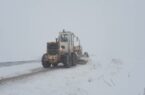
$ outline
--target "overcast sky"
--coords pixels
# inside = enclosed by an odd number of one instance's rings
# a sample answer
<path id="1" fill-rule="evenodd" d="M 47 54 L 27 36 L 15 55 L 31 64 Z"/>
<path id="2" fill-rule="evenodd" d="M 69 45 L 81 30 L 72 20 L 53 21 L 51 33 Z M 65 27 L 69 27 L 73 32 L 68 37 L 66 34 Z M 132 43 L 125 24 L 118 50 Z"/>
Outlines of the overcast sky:
<path id="1" fill-rule="evenodd" d="M 85 51 L 87 51 L 91 54 L 96 54 L 97 56 L 117 58 L 132 58 L 141 59 L 145 58 L 145 5 L 145 0 L 0 0 L 0 61 L 9 61 L 22 60 L 35 59 L 39 59 L 45 51 L 46 47 L 46 42 L 55 40 L 57 36 L 59 31 L 63 29 L 68 30 L 73 32 L 80 37 L 82 45 Z"/>

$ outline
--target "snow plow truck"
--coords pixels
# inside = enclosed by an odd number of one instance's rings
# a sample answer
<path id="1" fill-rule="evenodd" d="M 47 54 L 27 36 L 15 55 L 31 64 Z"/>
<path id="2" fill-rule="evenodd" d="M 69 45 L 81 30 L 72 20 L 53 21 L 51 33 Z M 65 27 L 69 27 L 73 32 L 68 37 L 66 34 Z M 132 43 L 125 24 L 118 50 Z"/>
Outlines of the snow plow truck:
<path id="1" fill-rule="evenodd" d="M 81 47 L 79 38 L 72 33 L 73 32 L 63 30 L 62 32 L 59 32 L 58 39 L 57 37 L 55 42 L 48 42 L 47 44 L 47 48 L 46 52 L 42 57 L 42 61 L 41 59 L 42 65 L 45 68 L 54 67 L 58 66 L 59 63 L 63 63 L 64 67 L 68 68 L 72 66 L 75 66 L 80 59 L 83 55 L 82 51 L 82 47 Z M 88 56 L 88 53 L 85 52 L 84 54 Z"/>

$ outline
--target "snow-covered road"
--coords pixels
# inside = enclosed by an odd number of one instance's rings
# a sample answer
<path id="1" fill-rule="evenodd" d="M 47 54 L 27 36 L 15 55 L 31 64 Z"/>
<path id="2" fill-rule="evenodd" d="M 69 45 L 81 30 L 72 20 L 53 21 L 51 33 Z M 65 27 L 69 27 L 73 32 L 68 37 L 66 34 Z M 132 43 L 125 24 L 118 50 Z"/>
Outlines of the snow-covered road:
<path id="1" fill-rule="evenodd" d="M 27 64 L 17 65 L 6 67 L 1 67 L 0 70 L 0 94 L 3 95 L 56 95 L 144 95 L 145 81 L 144 69 L 145 65 L 143 62 L 136 62 L 130 63 L 122 61 L 124 60 L 114 58 L 112 59 L 106 60 L 98 59 L 95 55 L 94 57 L 93 55 L 87 64 L 78 64 L 77 66 L 70 68 L 60 68 L 62 67 L 55 68 L 43 69 L 40 63 L 33 63 Z"/>

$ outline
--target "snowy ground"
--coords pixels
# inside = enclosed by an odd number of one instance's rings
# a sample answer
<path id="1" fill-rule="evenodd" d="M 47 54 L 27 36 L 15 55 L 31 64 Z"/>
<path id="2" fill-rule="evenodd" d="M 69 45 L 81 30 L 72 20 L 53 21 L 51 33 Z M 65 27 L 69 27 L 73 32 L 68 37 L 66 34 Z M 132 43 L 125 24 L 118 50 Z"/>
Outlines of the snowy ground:
<path id="1" fill-rule="evenodd" d="M 0 94 L 3 95 L 55 95 L 145 95 L 145 71 L 144 67 L 145 67 L 144 61 L 136 62 L 135 61 L 131 62 L 127 62 L 121 59 L 114 58 L 112 59 L 105 59 L 107 60 L 97 58 L 96 56 L 91 56 L 91 58 L 87 64 L 79 64 L 76 66 L 68 69 L 60 67 L 57 68 L 43 69 L 40 63 L 32 63 L 28 64 L 16 65 L 6 67 L 0 67 Z"/>

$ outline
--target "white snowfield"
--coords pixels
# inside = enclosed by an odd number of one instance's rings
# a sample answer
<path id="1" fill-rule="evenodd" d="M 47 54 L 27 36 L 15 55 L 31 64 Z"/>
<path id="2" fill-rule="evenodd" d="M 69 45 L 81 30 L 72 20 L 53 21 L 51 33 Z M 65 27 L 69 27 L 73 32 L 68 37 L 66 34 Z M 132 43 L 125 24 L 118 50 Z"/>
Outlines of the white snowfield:
<path id="1" fill-rule="evenodd" d="M 70 68 L 63 68 L 59 67 L 57 68 L 43 69 L 41 65 L 41 63 L 33 63 L 20 65 L 16 65 L 7 67 L 1 67 L 0 70 L 0 95 L 145 95 L 145 70 L 145 66 L 144 61 L 137 62 L 133 61 L 133 63 L 129 62 L 126 62 L 123 60 L 115 58 L 106 60 L 99 59 L 95 56 L 91 56 L 91 58 L 88 62 L 87 64 L 78 64 L 77 66 Z"/>

